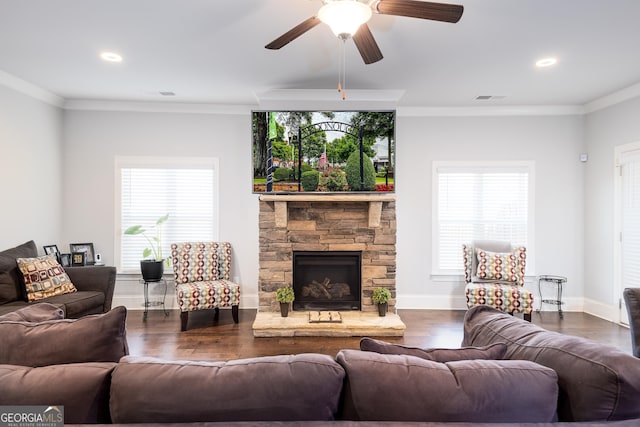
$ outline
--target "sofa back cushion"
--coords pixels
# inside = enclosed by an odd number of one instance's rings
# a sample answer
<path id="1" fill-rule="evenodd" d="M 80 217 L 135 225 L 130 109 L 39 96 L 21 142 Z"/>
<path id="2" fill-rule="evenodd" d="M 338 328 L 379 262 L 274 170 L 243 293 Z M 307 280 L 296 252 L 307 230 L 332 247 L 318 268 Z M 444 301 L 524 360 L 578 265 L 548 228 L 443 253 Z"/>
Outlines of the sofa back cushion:
<path id="1" fill-rule="evenodd" d="M 36 246 L 34 241 L 30 241 L 13 248 L 5 250 L 0 252 L 0 305 L 17 300 L 24 299 L 24 289 L 22 279 L 17 264 L 16 259 L 22 257 L 35 257 L 38 255 Z"/>
<path id="2" fill-rule="evenodd" d="M 114 423 L 161 423 L 256 421 L 295 421 L 332 420 L 336 415 L 345 372 L 330 356 L 316 354 L 300 354 L 243 359 L 226 362 L 208 362 L 164 361 L 156 359 L 130 356 L 122 359 L 113 373 L 111 391 L 111 416 Z"/>
<path id="3" fill-rule="evenodd" d="M 16 365 L 0 365 L 0 405 L 59 405 L 64 406 L 64 424 L 110 423 L 109 408 L 109 392 L 111 375 L 116 363 L 81 363 L 49 366 L 36 368 Z"/>
<path id="4" fill-rule="evenodd" d="M 640 418 L 640 360 L 617 349 L 589 340 L 549 331 L 528 322 L 513 317 L 486 306 L 477 306 L 467 312 L 464 321 L 464 336 L 462 345 L 481 346 L 502 342 L 507 344 L 506 358 L 532 361 L 551 368 L 557 372 L 560 390 L 558 405 L 558 421 L 596 421 Z"/>
<path id="5" fill-rule="evenodd" d="M 507 348 L 505 344 L 501 343 L 496 343 L 488 346 L 480 347 L 469 347 L 449 349 L 445 348 L 422 348 L 412 347 L 396 344 L 374 339 L 367 337 L 363 337 L 360 342 L 360 350 L 375 352 L 383 354 L 390 354 L 409 355 L 425 359 L 443 363 L 452 361 L 481 359 L 490 360 L 499 360 L 503 358 Z"/>
<path id="6" fill-rule="evenodd" d="M 363 421 L 448 422 L 499 423 L 552 422 L 555 418 L 557 391 L 557 377 L 554 371 L 529 361 L 485 360 L 472 360 L 441 363 L 405 355 L 390 355 L 352 350 L 341 350 L 336 359 L 344 368 L 347 374 L 343 402 L 343 419 Z"/>
<path id="7" fill-rule="evenodd" d="M 128 354 L 125 325 L 126 321 L 126 307 L 117 307 L 109 312 L 97 315 L 91 315 L 76 319 L 51 320 L 42 322 L 0 321 L 0 336 L 2 340 L 0 347 L 0 363 L 20 365 L 33 367 L 68 363 L 93 362 L 116 362 L 123 356 Z"/>
<path id="8" fill-rule="evenodd" d="M 63 308 L 57 305 L 46 303 L 35 303 L 0 316 L 0 322 L 5 321 L 37 322 L 39 322 L 50 320 L 59 320 L 65 318 L 65 312 Z"/>

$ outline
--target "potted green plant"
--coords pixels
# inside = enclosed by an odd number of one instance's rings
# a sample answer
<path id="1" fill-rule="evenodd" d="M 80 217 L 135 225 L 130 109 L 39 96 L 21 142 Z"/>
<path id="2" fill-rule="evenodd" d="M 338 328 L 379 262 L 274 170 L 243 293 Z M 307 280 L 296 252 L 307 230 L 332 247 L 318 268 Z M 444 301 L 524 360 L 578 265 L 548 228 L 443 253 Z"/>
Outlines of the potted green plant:
<path id="1" fill-rule="evenodd" d="M 128 228 L 124 231 L 124 235 L 141 235 L 147 240 L 149 247 L 143 249 L 143 258 L 140 262 L 142 277 L 147 282 L 152 282 L 161 280 L 164 270 L 164 265 L 169 265 L 169 258 L 164 259 L 162 251 L 162 232 L 161 234 L 162 225 L 169 219 L 169 213 L 158 219 L 153 227 L 146 229 L 141 225 L 135 225 Z M 147 233 L 154 232 L 150 237 Z"/>
<path id="2" fill-rule="evenodd" d="M 372 296 L 373 303 L 378 305 L 378 310 L 379 316 L 385 316 L 388 308 L 388 302 L 391 298 L 391 292 L 386 288 L 374 288 Z"/>
<path id="3" fill-rule="evenodd" d="M 280 304 L 281 317 L 288 317 L 289 306 L 295 299 L 294 291 L 291 286 L 282 287 L 276 290 L 276 299 Z"/>

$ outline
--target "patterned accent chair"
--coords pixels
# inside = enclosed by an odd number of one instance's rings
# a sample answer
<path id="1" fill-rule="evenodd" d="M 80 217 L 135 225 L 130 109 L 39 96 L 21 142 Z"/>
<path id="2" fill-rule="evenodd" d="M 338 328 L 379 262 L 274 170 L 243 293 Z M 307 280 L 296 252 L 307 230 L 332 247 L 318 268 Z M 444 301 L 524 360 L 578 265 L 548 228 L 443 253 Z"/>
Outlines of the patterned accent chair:
<path id="1" fill-rule="evenodd" d="M 188 312 L 197 310 L 214 309 L 214 321 L 218 320 L 220 307 L 231 307 L 233 322 L 238 323 L 238 310 L 240 298 L 240 285 L 230 281 L 231 257 L 231 245 L 227 242 L 184 242 L 171 244 L 171 252 L 178 305 L 181 311 L 181 331 L 186 331 L 188 322 Z"/>
<path id="2" fill-rule="evenodd" d="M 465 292 L 468 309 L 477 305 L 487 305 L 504 312 L 511 313 L 523 313 L 524 319 L 530 322 L 534 304 L 533 293 L 524 288 L 526 260 L 526 247 L 513 247 L 509 242 L 493 241 L 474 241 L 470 244 L 463 244 L 463 256 L 466 286 Z"/>

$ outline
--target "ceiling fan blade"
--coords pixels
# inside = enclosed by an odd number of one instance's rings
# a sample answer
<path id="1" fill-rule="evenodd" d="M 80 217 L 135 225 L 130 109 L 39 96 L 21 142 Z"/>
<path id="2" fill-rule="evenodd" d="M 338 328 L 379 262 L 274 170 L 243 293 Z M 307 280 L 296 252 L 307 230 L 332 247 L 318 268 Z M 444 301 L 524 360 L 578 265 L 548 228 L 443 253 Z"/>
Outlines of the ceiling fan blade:
<path id="1" fill-rule="evenodd" d="M 411 17 L 446 22 L 455 23 L 459 21 L 463 13 L 464 7 L 460 5 L 441 3 L 437 3 L 414 0 L 379 0 L 374 6 L 375 10 L 381 14 Z"/>
<path id="2" fill-rule="evenodd" d="M 305 33 L 310 30 L 316 26 L 321 22 L 318 18 L 314 16 L 304 21 L 279 37 L 271 42 L 264 47 L 270 49 L 276 50 L 281 48 Z"/>
<path id="3" fill-rule="evenodd" d="M 367 24 L 366 23 L 361 25 L 354 35 L 352 37 L 355 44 L 362 57 L 365 64 L 369 64 L 374 63 L 384 58 Z"/>

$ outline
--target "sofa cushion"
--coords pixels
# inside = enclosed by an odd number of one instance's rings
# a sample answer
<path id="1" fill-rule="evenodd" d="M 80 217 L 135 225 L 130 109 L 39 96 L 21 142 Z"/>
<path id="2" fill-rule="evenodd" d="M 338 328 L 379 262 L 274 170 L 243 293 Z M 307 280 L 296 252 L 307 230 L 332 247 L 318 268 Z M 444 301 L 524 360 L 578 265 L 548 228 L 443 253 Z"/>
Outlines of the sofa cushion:
<path id="1" fill-rule="evenodd" d="M 557 395 L 557 376 L 553 370 L 528 361 L 490 360 L 471 360 L 440 363 L 406 355 L 390 355 L 352 350 L 341 350 L 336 359 L 344 368 L 347 374 L 343 402 L 345 419 L 367 421 L 443 422 L 552 422 L 555 418 Z"/>
<path id="2" fill-rule="evenodd" d="M 505 342 L 508 348 L 505 357 L 509 359 L 529 360 L 554 369 L 557 373 L 560 390 L 558 405 L 558 417 L 560 421 L 595 421 L 640 418 L 640 360 L 615 348 L 586 339 L 553 332 L 485 306 L 471 308 L 465 315 L 463 345 L 479 346 L 488 345 L 495 342 Z"/>
<path id="3" fill-rule="evenodd" d="M 121 360 L 112 375 L 111 400 L 111 416 L 114 423 L 194 422 L 269 421 L 293 421 L 332 420 L 336 415 L 345 372 L 330 356 L 318 354 L 300 354 L 295 355 L 272 356 L 221 362 L 166 361 L 140 357 L 126 357 Z"/>
<path id="4" fill-rule="evenodd" d="M 17 266 L 16 259 L 22 257 L 37 257 L 37 248 L 33 240 L 15 247 L 0 252 L 0 304 L 3 304 L 25 298 L 24 293 L 24 289 L 22 279 Z"/>
<path id="5" fill-rule="evenodd" d="M 50 297 L 45 301 L 55 304 L 65 306 L 65 318 L 77 318 L 89 314 L 99 314 L 103 312 L 105 298 L 105 294 L 103 292 L 95 291 L 79 291 Z"/>
<path id="6" fill-rule="evenodd" d="M 0 365 L 0 405 L 59 405 L 64 406 L 64 424 L 91 423 L 109 423 L 109 391 L 111 374 L 116 364 L 112 363 L 83 363 L 48 366 L 37 368 L 13 365 Z"/>
<path id="7" fill-rule="evenodd" d="M 424 359 L 443 363 L 452 361 L 463 360 L 483 359 L 488 360 L 496 360 L 503 359 L 507 346 L 503 343 L 496 343 L 483 347 L 468 347 L 452 349 L 436 348 L 419 348 L 400 345 L 366 337 L 361 339 L 359 348 L 363 351 L 369 351 L 384 354 L 410 355 Z"/>
<path id="8" fill-rule="evenodd" d="M 126 319 L 126 309 L 122 307 L 117 307 L 109 312 L 98 315 L 91 315 L 76 319 L 51 320 L 36 323 L 12 321 L 0 321 L 0 335 L 3 341 L 0 347 L 0 363 L 30 366 L 41 366 L 68 363 L 93 362 L 116 362 L 123 356 L 128 354 L 125 325 Z"/>
<path id="9" fill-rule="evenodd" d="M 18 267 L 22 275 L 25 286 L 27 298 L 30 302 L 41 300 L 52 296 L 65 294 L 77 291 L 75 287 L 62 267 L 53 255 L 46 255 L 41 257 L 27 258 L 17 258 Z"/>
<path id="10" fill-rule="evenodd" d="M 31 305 L 16 310 L 12 312 L 0 315 L 0 321 L 40 322 L 50 320 L 58 320 L 63 319 L 65 314 L 64 309 L 57 305 L 46 303 L 39 303 Z"/>

